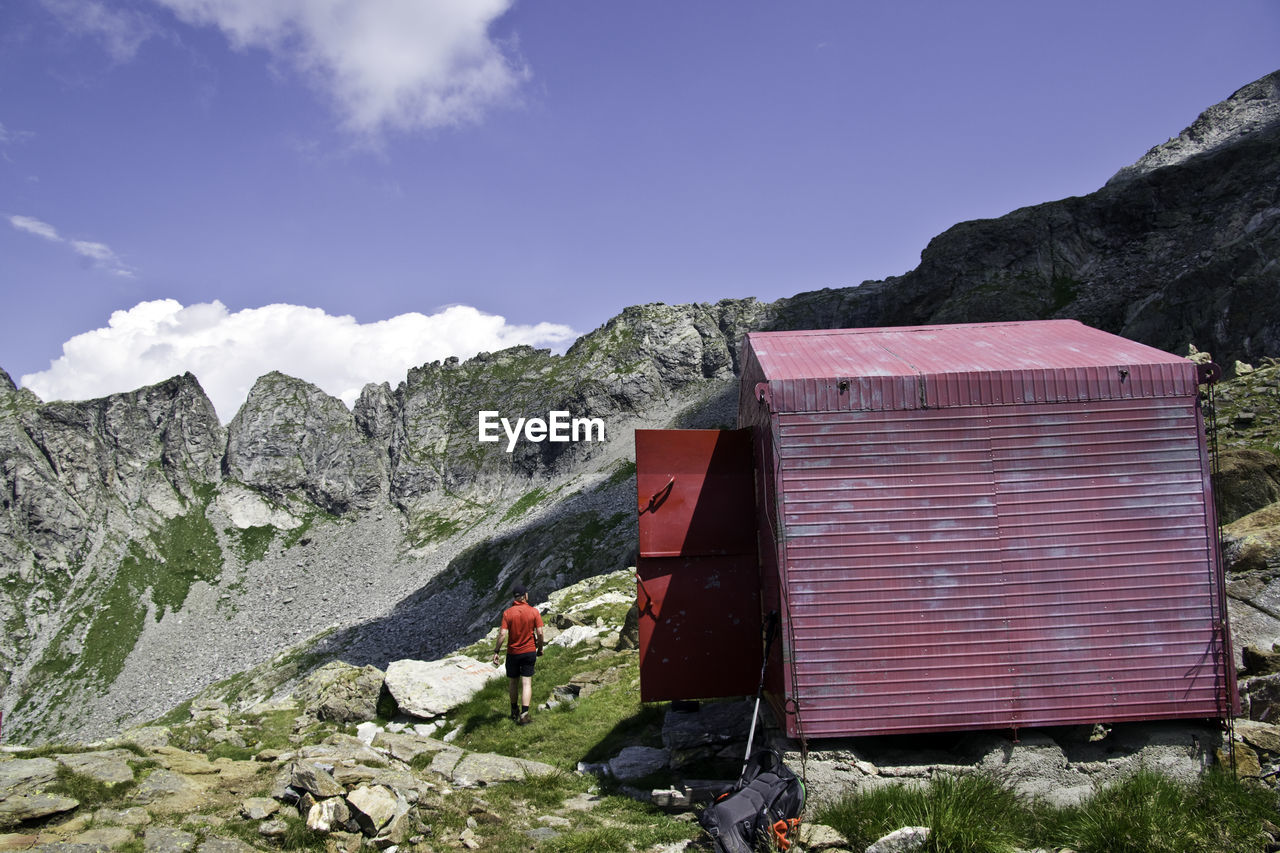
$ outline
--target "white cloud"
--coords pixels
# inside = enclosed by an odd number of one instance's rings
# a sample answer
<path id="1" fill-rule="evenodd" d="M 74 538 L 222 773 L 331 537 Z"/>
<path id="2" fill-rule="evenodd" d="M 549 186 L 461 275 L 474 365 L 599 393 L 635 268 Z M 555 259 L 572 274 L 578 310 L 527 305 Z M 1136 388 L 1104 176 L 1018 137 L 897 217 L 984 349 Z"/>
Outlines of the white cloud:
<path id="1" fill-rule="evenodd" d="M 151 17 L 135 9 L 109 5 L 99 0 L 42 0 L 44 6 L 72 33 L 99 38 L 108 54 L 117 62 L 126 62 L 134 58 L 138 50 L 145 41 L 161 32 L 159 27 Z"/>
<path id="2" fill-rule="evenodd" d="M 86 241 L 71 241 L 70 244 L 75 252 L 98 263 L 110 266 L 119 267 L 119 260 L 113 251 L 106 244 Z"/>
<path id="3" fill-rule="evenodd" d="M 557 324 L 511 325 L 501 316 L 486 314 L 466 305 L 454 305 L 431 315 L 412 313 L 362 325 L 349 316 L 332 316 L 317 308 L 280 304 L 231 312 L 219 301 L 186 306 L 170 299 L 147 302 L 113 313 L 107 327 L 80 334 L 63 344 L 63 354 L 45 371 L 23 376 L 21 383 L 43 399 L 86 399 L 131 390 L 189 371 L 197 376 L 224 423 L 236 413 L 257 377 L 275 370 L 309 381 L 352 405 L 367 382 L 399 383 L 411 367 L 453 355 L 465 358 L 481 351 L 493 351 L 520 344 L 559 348 L 577 337 L 569 327 Z"/>
<path id="4" fill-rule="evenodd" d="M 2 123 L 0 123 L 0 145 L 6 146 L 12 144 L 24 141 L 35 135 L 28 131 L 17 131 L 9 129 Z"/>
<path id="5" fill-rule="evenodd" d="M 63 242 L 54 227 L 40 220 L 30 217 L 18 215 L 9 216 L 10 223 L 19 230 L 56 242 Z"/>
<path id="6" fill-rule="evenodd" d="M 110 247 L 103 243 L 69 239 L 62 237 L 54 226 L 33 217 L 18 215 L 11 215 L 8 220 L 14 228 L 52 242 L 69 246 L 73 252 L 91 261 L 94 267 L 118 276 L 132 278 L 134 273 Z"/>
<path id="7" fill-rule="evenodd" d="M 385 130 L 416 130 L 477 120 L 485 110 L 510 98 L 529 74 L 522 62 L 489 35 L 489 27 L 510 8 L 515 0 L 290 0 L 155 0 L 190 25 L 217 25 L 237 48 L 261 47 L 292 65 L 314 86 L 330 96 L 348 129 L 373 137 Z"/>

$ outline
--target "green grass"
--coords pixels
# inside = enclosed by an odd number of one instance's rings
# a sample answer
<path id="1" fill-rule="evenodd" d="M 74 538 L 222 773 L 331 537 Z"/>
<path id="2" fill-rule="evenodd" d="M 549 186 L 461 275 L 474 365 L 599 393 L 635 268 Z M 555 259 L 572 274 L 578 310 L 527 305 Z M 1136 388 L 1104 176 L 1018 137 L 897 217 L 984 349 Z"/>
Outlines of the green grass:
<path id="1" fill-rule="evenodd" d="M 82 809 L 86 809 L 105 805 L 116 805 L 122 803 L 137 785 L 136 780 L 109 784 L 69 769 L 61 765 L 57 768 L 55 780 L 48 785 L 46 790 L 51 793 L 73 798 L 79 802 Z"/>
<path id="2" fill-rule="evenodd" d="M 450 589 L 468 583 L 475 591 L 491 590 L 495 587 L 504 562 L 504 553 L 501 547 L 492 540 L 487 540 L 467 549 L 450 563 Z M 505 597 L 506 591 L 500 592 Z"/>
<path id="3" fill-rule="evenodd" d="M 101 747 L 79 744 L 51 743 L 35 747 L 21 750 L 20 757 L 26 759 L 59 755 L 80 754 L 100 751 Z M 137 744 L 132 742 L 123 742 L 117 744 L 113 744 L 112 748 L 124 749 L 143 760 L 148 756 L 147 752 Z"/>
<path id="4" fill-rule="evenodd" d="M 306 537 L 317 517 L 318 513 L 314 512 L 310 512 L 303 517 L 302 522 L 299 526 L 284 532 L 282 538 L 282 547 L 286 550 L 295 546 Z"/>
<path id="5" fill-rule="evenodd" d="M 316 832 L 308 828 L 305 820 L 293 809 L 285 808 L 275 814 L 272 819 L 282 820 L 286 827 L 284 835 L 267 844 L 258 831 L 260 822 L 246 819 L 238 816 L 222 824 L 216 831 L 219 836 L 229 835 L 242 841 L 256 849 L 279 849 L 291 851 L 312 851 L 322 853 L 327 850 L 328 834 Z M 189 825 L 184 828 L 206 838 L 215 837 L 206 825 Z"/>
<path id="6" fill-rule="evenodd" d="M 190 719 L 192 700 L 187 699 L 153 722 L 157 725 L 170 727 L 180 725 Z"/>
<path id="7" fill-rule="evenodd" d="M 215 585 L 221 574 L 223 562 L 215 531 L 205 515 L 206 500 L 192 506 L 186 514 L 171 519 L 150 534 L 146 544 L 136 541 L 130 543 L 110 586 L 94 606 L 79 655 L 67 655 L 65 645 L 76 628 L 69 624 L 40 665 L 102 687 L 110 685 L 119 674 L 143 629 L 150 600 L 156 622 L 168 611 L 181 609 L 192 585 L 201 580 Z"/>
<path id="8" fill-rule="evenodd" d="M 210 760 L 225 758 L 236 760 L 247 760 L 265 749 L 288 749 L 293 747 L 294 725 L 297 714 L 295 709 L 286 708 L 259 714 L 229 715 L 230 722 L 237 722 L 248 727 L 237 730 L 246 745 L 242 746 L 216 741 L 208 737 L 213 725 L 209 720 L 189 720 L 190 703 L 186 703 L 188 710 L 181 720 L 174 719 L 169 722 L 171 742 L 183 747 L 206 753 Z M 317 728 L 326 732 L 336 730 L 335 726 L 322 724 Z"/>
<path id="9" fill-rule="evenodd" d="M 596 512 L 583 512 L 573 518 L 574 541 L 567 548 L 571 566 L 588 566 L 602 550 L 607 540 L 616 540 L 620 535 L 620 528 L 634 524 L 634 515 L 623 512 L 612 515 L 602 520 Z"/>
<path id="10" fill-rule="evenodd" d="M 828 824 L 839 830 L 856 849 L 862 849 L 890 832 L 905 826 L 925 826 L 930 828 L 929 851 L 953 851 L 957 853 L 1008 853 L 1016 848 L 1020 827 L 1026 826 L 1031 816 L 1014 792 L 991 775 L 976 775 L 961 777 L 941 777 L 926 787 L 890 785 L 856 793 L 820 810 L 811 818 L 814 822 Z"/>
<path id="11" fill-rule="evenodd" d="M 500 523 L 506 522 L 519 517 L 545 499 L 550 493 L 546 490 L 539 487 L 528 492 L 513 503 L 503 516 Z"/>
<path id="12" fill-rule="evenodd" d="M 424 513 L 413 518 L 410 526 L 409 535 L 414 544 L 421 546 L 437 541 L 447 539 L 463 529 L 465 525 L 463 521 L 436 514 Z"/>
<path id="13" fill-rule="evenodd" d="M 586 624 L 594 624 L 597 618 L 602 619 L 609 625 L 621 627 L 627 613 L 636 595 L 636 584 L 633 573 L 626 571 L 620 571 L 612 574 L 607 582 L 583 597 L 586 602 L 609 593 L 617 593 L 628 597 L 628 603 L 601 603 L 585 609 L 574 609 L 574 603 L 565 602 L 565 611 L 573 610 L 572 615 Z"/>
<path id="14" fill-rule="evenodd" d="M 608 652 L 592 660 L 598 649 L 549 647 L 538 663 L 534 679 L 532 724 L 520 728 L 509 723 L 508 683 L 504 677 L 493 680 L 470 700 L 448 715 L 452 725 L 462 725 L 455 744 L 469 750 L 521 756 L 567 770 L 575 769 L 579 761 L 601 761 L 617 753 L 624 746 L 636 743 L 660 744 L 662 706 L 641 704 L 638 699 L 638 657 L 633 653 Z M 553 687 L 567 684 L 576 674 L 617 667 L 619 678 L 576 702 L 547 712 L 536 707 L 549 699 Z"/>
<path id="15" fill-rule="evenodd" d="M 232 528 L 227 528 L 225 532 L 233 544 L 234 549 L 241 562 L 245 564 L 260 561 L 264 558 L 277 532 L 275 527 L 268 525 L 259 525 L 242 529 Z"/>
<path id="16" fill-rule="evenodd" d="M 590 810 L 562 809 L 564 801 L 590 792 L 595 780 L 572 772 L 559 771 L 544 775 L 531 775 L 520 781 L 491 785 L 481 789 L 453 789 L 446 797 L 419 805 L 424 819 L 432 826 L 434 839 L 450 848 L 471 817 L 476 819 L 475 834 L 482 850 L 497 853 L 513 853 L 527 851 L 589 851 L 593 852 L 643 850 L 655 844 L 692 839 L 701 831 L 694 825 L 677 820 L 655 808 L 620 796 L 600 796 Z M 528 834 L 531 830 L 546 826 L 536 816 L 555 812 L 569 824 L 553 827 L 558 836 L 536 843 Z"/>
<path id="17" fill-rule="evenodd" d="M 628 460 L 622 460 L 616 464 L 609 477 L 602 487 L 604 489 L 610 488 L 625 482 L 633 478 L 636 472 L 636 465 L 634 461 Z"/>
<path id="18" fill-rule="evenodd" d="M 940 777 L 927 785 L 891 785 L 854 793 L 811 814 L 810 821 L 834 826 L 858 850 L 902 826 L 927 826 L 932 831 L 925 850 L 934 853 L 1005 853 L 1017 849 L 1064 847 L 1082 853 L 1255 853 L 1265 848 L 1264 821 L 1275 821 L 1278 806 L 1276 793 L 1219 771 L 1211 771 L 1191 785 L 1179 783 L 1152 771 L 1142 770 L 1120 782 L 1100 788 L 1080 806 L 1062 808 L 1021 798 L 993 775 Z"/>
<path id="19" fill-rule="evenodd" d="M 1120 782 L 1102 788 L 1080 807 L 1061 810 L 1048 821 L 1044 837 L 1084 853 L 1133 853 L 1158 850 L 1168 853 L 1243 853 L 1265 849 L 1264 821 L 1277 819 L 1277 794 L 1261 787 L 1235 778 L 1222 770 L 1212 770 L 1191 785 L 1182 784 L 1149 770 L 1143 770 Z"/>

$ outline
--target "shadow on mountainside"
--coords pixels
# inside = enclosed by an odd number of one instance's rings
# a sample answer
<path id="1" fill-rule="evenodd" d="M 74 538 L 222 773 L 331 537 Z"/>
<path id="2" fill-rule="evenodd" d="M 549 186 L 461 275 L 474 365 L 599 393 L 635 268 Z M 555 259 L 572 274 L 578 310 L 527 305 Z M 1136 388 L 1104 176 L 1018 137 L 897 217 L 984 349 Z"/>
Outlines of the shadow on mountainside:
<path id="1" fill-rule="evenodd" d="M 565 500 L 537 520 L 513 532 L 479 542 L 454 557 L 443 571 L 414 593 L 402 600 L 387 615 L 325 635 L 307 653 L 320 664 L 336 658 L 357 666 L 369 664 L 383 669 L 394 660 L 409 658 L 433 661 L 473 642 L 497 625 L 511 586 L 519 581 L 529 587 L 532 602 L 544 600 L 551 592 L 589 577 L 624 569 L 630 564 L 636 541 L 633 512 L 625 512 L 634 501 L 634 475 L 625 480 Z"/>

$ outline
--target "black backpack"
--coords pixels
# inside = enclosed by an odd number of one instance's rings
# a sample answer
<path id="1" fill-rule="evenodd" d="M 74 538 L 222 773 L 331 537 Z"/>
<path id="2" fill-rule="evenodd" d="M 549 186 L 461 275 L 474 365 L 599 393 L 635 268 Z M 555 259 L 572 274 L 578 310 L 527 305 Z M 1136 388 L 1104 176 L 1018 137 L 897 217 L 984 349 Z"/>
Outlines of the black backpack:
<path id="1" fill-rule="evenodd" d="M 776 751 L 762 749 L 753 756 L 737 786 L 708 806 L 699 816 L 699 822 L 713 840 L 716 853 L 752 853 L 759 850 L 767 850 L 770 843 L 785 851 L 790 847 L 805 800 L 805 791 L 801 780 L 784 764 Z"/>

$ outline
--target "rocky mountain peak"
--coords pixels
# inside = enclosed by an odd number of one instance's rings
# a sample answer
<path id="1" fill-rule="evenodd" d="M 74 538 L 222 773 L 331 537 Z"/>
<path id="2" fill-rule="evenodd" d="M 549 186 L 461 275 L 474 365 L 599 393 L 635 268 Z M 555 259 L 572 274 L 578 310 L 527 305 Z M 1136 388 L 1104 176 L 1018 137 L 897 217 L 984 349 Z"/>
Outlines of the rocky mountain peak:
<path id="1" fill-rule="evenodd" d="M 17 389 L 15 384 L 7 372 L 0 368 L 0 392 L 15 392 Z"/>
<path id="2" fill-rule="evenodd" d="M 1280 122 L 1280 71 L 1276 71 L 1239 89 L 1228 98 L 1202 112 L 1195 122 L 1174 138 L 1153 148 L 1133 165 L 1123 168 L 1109 181 L 1108 185 L 1120 183 L 1170 165 L 1181 163 L 1197 155 L 1216 150 L 1274 125 Z"/>
<path id="3" fill-rule="evenodd" d="M 274 371 L 259 378 L 229 426 L 224 469 L 229 476 L 283 503 L 300 493 L 328 512 L 338 515 L 354 508 L 371 508 L 386 492 L 387 471 L 383 455 L 376 452 L 344 403 L 311 383 Z"/>

